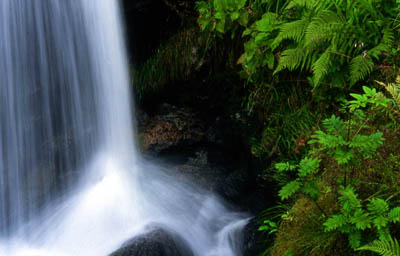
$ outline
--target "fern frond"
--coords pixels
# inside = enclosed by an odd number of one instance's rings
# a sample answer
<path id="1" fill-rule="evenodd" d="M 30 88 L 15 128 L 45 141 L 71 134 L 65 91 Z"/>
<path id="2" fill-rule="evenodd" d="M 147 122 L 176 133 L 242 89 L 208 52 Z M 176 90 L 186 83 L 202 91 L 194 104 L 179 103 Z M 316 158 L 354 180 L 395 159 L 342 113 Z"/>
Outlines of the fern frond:
<path id="1" fill-rule="evenodd" d="M 290 39 L 299 42 L 303 39 L 308 25 L 310 22 L 307 18 L 303 18 L 303 19 L 298 20 L 282 24 L 280 27 L 280 32 L 271 45 L 271 47 L 273 50 L 280 45 L 283 40 Z"/>
<path id="2" fill-rule="evenodd" d="M 330 53 L 327 51 L 325 51 L 318 59 L 317 61 L 313 63 L 312 67 L 313 75 L 314 73 L 313 82 L 315 84 L 319 84 L 323 78 L 327 75 L 332 62 L 330 57 Z"/>
<path id="3" fill-rule="evenodd" d="M 400 106 L 400 93 L 399 89 L 396 84 L 387 84 L 377 81 L 376 81 L 378 84 L 383 86 L 390 95 L 391 95 L 396 107 L 399 108 Z"/>
<path id="4" fill-rule="evenodd" d="M 335 132 L 340 134 L 345 128 L 346 130 L 346 126 L 341 118 L 334 115 L 333 115 L 329 118 L 327 118 L 322 121 L 324 128 L 331 133 L 335 133 Z"/>
<path id="5" fill-rule="evenodd" d="M 304 157 L 306 158 L 302 159 L 299 165 L 299 176 L 302 177 L 306 177 L 307 175 L 314 174 L 317 172 L 318 172 L 319 166 L 321 160 L 317 158 L 312 158 Z"/>
<path id="6" fill-rule="evenodd" d="M 363 79 L 372 72 L 374 66 L 374 62 L 372 61 L 370 57 L 361 55 L 356 57 L 355 57 L 351 60 L 350 65 L 350 84 L 353 85 L 357 82 Z"/>
<path id="7" fill-rule="evenodd" d="M 349 233 L 349 237 L 348 238 L 350 246 L 354 249 L 355 249 L 360 246 L 361 240 L 361 233 L 358 231 L 351 231 L 353 232 Z"/>
<path id="8" fill-rule="evenodd" d="M 333 215 L 332 217 L 328 219 L 324 224 L 323 222 L 323 226 L 325 226 L 325 231 L 330 231 L 335 230 L 345 225 L 346 225 L 348 220 L 346 216 L 342 215 Z"/>
<path id="9" fill-rule="evenodd" d="M 279 192 L 279 196 L 280 196 L 282 200 L 287 199 L 297 192 L 301 187 L 301 183 L 297 181 L 291 181 L 282 188 Z"/>
<path id="10" fill-rule="evenodd" d="M 336 13 L 330 10 L 322 10 L 313 18 L 306 30 L 305 43 L 307 45 L 311 45 L 316 43 L 330 40 L 334 37 L 336 33 L 342 34 L 345 29 L 343 28 L 347 25 L 345 20 Z"/>
<path id="11" fill-rule="evenodd" d="M 361 10 L 365 10 L 369 17 L 369 15 L 376 17 L 376 13 L 377 14 L 375 6 L 371 3 L 373 3 L 373 1 L 367 0 L 355 0 L 354 2 L 355 6 L 354 7 Z M 367 16 L 366 14 L 365 16 Z M 354 8 L 353 9 L 354 11 Z"/>
<path id="12" fill-rule="evenodd" d="M 291 1 L 290 1 L 286 8 L 286 9 L 299 8 L 303 8 L 305 7 L 309 9 L 312 9 L 317 6 L 317 5 L 319 1 L 317 0 L 293 0 Z"/>
<path id="13" fill-rule="evenodd" d="M 340 195 L 338 199 L 343 207 L 342 210 L 343 213 L 350 215 L 350 214 L 353 210 L 361 208 L 361 202 L 359 198 L 358 200 L 358 194 L 356 194 L 355 189 L 351 186 L 349 185 L 345 188 L 341 188 L 339 191 Z"/>
<path id="14" fill-rule="evenodd" d="M 379 198 L 374 198 L 373 197 L 367 206 L 368 210 L 374 213 L 374 215 L 379 216 L 383 215 L 388 211 L 389 207 L 388 203 L 384 200 Z"/>
<path id="15" fill-rule="evenodd" d="M 362 209 L 358 209 L 354 212 L 353 216 L 350 217 L 350 222 L 355 225 L 358 230 L 364 230 L 368 228 L 371 228 L 371 218 L 369 214 L 369 213 L 364 212 Z"/>
<path id="16" fill-rule="evenodd" d="M 357 251 L 364 250 L 371 251 L 379 254 L 383 256 L 400 256 L 400 247 L 398 241 L 395 239 L 390 238 L 386 240 L 376 240 L 372 242 L 357 249 L 356 248 Z"/>
<path id="17" fill-rule="evenodd" d="M 299 48 L 296 48 L 292 49 L 288 49 L 282 52 L 282 55 L 279 61 L 279 63 L 274 73 L 275 74 L 285 69 L 292 71 L 300 67 L 304 60 L 306 56 L 306 52 L 305 49 Z"/>
<path id="18" fill-rule="evenodd" d="M 389 220 L 393 222 L 393 223 L 400 222 L 400 207 L 396 207 L 392 209 L 391 209 L 388 214 L 388 216 Z"/>
<path id="19" fill-rule="evenodd" d="M 379 44 L 370 50 L 368 53 L 370 56 L 376 59 L 378 59 L 382 52 L 389 52 L 391 49 L 393 45 L 395 38 L 393 31 L 393 29 L 387 27 L 382 31 L 383 35 L 382 38 Z"/>

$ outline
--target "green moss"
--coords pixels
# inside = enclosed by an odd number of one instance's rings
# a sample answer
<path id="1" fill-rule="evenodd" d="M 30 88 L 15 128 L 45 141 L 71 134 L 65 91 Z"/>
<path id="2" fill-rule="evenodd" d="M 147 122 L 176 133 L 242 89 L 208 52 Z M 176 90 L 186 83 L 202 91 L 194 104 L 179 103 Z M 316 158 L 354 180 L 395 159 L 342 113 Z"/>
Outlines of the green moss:
<path id="1" fill-rule="evenodd" d="M 282 221 L 273 246 L 271 250 L 271 256 L 282 256 L 290 254 L 298 256 L 304 255 L 311 256 L 338 255 L 344 256 L 349 255 L 354 255 L 351 249 L 346 246 L 346 238 L 338 234 L 334 235 L 324 232 L 322 225 L 324 221 L 320 211 L 312 201 L 304 197 L 300 197 L 296 202 L 290 211 L 285 214 Z M 325 211 L 329 211 L 334 202 L 334 194 L 328 193 L 323 199 L 318 202 Z"/>
<path id="2" fill-rule="evenodd" d="M 190 28 L 185 28 L 173 36 L 159 47 L 153 56 L 149 58 L 146 62 L 132 70 L 136 89 L 140 97 L 146 94 L 159 91 L 164 88 L 165 85 L 176 82 L 176 81 L 187 80 L 193 72 L 201 66 L 203 61 L 202 47 L 205 43 L 204 35 L 199 37 L 199 31 L 197 27 L 192 27 Z"/>

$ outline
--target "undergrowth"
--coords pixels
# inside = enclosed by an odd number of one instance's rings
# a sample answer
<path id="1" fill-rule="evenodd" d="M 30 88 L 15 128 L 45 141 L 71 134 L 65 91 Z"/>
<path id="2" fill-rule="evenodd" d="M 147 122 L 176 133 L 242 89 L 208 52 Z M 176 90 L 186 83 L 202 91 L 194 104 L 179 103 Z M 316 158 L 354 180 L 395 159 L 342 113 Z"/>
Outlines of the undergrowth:
<path id="1" fill-rule="evenodd" d="M 162 44 L 150 58 L 146 62 L 132 70 L 135 81 L 136 92 L 138 93 L 139 97 L 143 97 L 143 95 L 148 94 L 162 90 L 165 85 L 178 81 L 187 80 L 193 72 L 201 67 L 203 61 L 203 47 L 206 42 L 205 36 L 198 36 L 199 32 L 197 27 L 191 27 L 189 28 L 185 28 L 181 31 Z"/>

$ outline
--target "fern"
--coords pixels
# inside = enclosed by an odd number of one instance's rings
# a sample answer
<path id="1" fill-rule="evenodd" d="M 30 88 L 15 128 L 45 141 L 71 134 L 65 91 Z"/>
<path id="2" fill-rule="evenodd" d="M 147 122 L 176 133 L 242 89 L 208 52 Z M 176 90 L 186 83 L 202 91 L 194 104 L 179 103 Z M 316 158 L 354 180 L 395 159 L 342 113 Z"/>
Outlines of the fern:
<path id="1" fill-rule="evenodd" d="M 396 207 L 392 209 L 391 209 L 388 214 L 388 217 L 391 222 L 395 223 L 400 222 L 400 207 Z"/>
<path id="2" fill-rule="evenodd" d="M 342 227 L 348 223 L 348 220 L 346 216 L 342 215 L 334 215 L 328 219 L 323 225 L 324 227 L 325 225 L 325 231 L 331 231 L 336 230 Z"/>
<path id="3" fill-rule="evenodd" d="M 346 27 L 346 21 L 341 18 L 338 14 L 330 10 L 323 10 L 316 15 L 309 24 L 306 31 L 305 42 L 305 46 L 310 46 L 316 43 L 331 41 L 336 32 L 337 33 L 341 33 Z"/>
<path id="4" fill-rule="evenodd" d="M 319 170 L 320 159 L 316 158 L 310 158 L 306 157 L 301 160 L 299 164 L 295 166 L 288 163 L 279 163 L 274 166 L 280 173 L 284 172 L 288 172 L 296 169 L 297 171 L 298 177 L 294 180 L 288 183 L 279 191 L 279 195 L 283 201 L 284 200 L 287 199 L 297 193 L 301 193 L 307 196 L 314 201 L 317 200 L 320 192 L 320 188 L 314 181 L 313 177 Z"/>
<path id="5" fill-rule="evenodd" d="M 314 78 L 313 83 L 315 84 L 319 84 L 325 76 L 326 75 L 328 74 L 331 63 L 330 53 L 327 51 L 326 51 L 319 57 L 317 61 L 316 60 L 312 66 L 312 69 L 314 74 Z"/>
<path id="6" fill-rule="evenodd" d="M 300 177 L 305 177 L 309 175 L 316 174 L 314 173 L 318 172 L 319 166 L 321 160 L 317 158 L 310 158 L 306 157 L 300 161 L 298 173 Z"/>
<path id="7" fill-rule="evenodd" d="M 366 158 L 369 158 L 373 156 L 377 150 L 379 146 L 380 146 L 384 143 L 383 133 L 379 132 L 378 132 L 368 135 L 357 135 L 354 137 L 352 139 L 349 143 L 350 148 L 354 148 L 355 149 L 362 155 Z"/>
<path id="8" fill-rule="evenodd" d="M 355 231 L 355 230 L 349 233 L 349 243 L 352 248 L 355 249 L 360 246 L 361 242 L 361 232 L 359 231 Z"/>
<path id="9" fill-rule="evenodd" d="M 339 201 L 342 207 L 340 215 L 334 215 L 324 222 L 323 226 L 327 232 L 337 230 L 342 233 L 348 234 L 348 238 L 350 246 L 355 249 L 360 245 L 361 239 L 361 234 L 360 230 L 364 230 L 371 227 L 369 222 L 371 222 L 369 214 L 363 211 L 361 207 L 361 202 L 358 198 L 358 196 L 355 192 L 353 187 L 349 186 L 345 188 L 341 188 L 339 192 L 341 194 L 339 197 Z"/>
<path id="10" fill-rule="evenodd" d="M 306 18 L 302 18 L 304 19 L 296 20 L 291 22 L 285 23 L 280 26 L 280 32 L 276 38 L 274 40 L 271 45 L 272 50 L 273 50 L 279 45 L 280 45 L 283 40 L 291 39 L 297 42 L 302 42 L 300 41 L 304 38 L 306 31 L 306 30 L 310 22 L 311 21 Z"/>
<path id="11" fill-rule="evenodd" d="M 318 8 L 318 7 L 321 3 L 321 1 L 317 0 L 291 0 L 286 8 L 288 9 L 297 8 L 303 8 L 305 7 L 309 9 L 313 9 Z"/>
<path id="12" fill-rule="evenodd" d="M 275 69 L 274 74 L 284 69 L 288 69 L 292 71 L 300 67 L 302 62 L 304 62 L 306 55 L 305 49 L 297 48 L 293 48 L 295 49 L 288 49 L 282 52 L 282 55 L 279 61 L 278 67 Z"/>
<path id="13" fill-rule="evenodd" d="M 346 128 L 346 127 L 343 121 L 340 117 L 335 117 L 337 116 L 333 115 L 331 117 L 324 120 L 323 121 L 323 125 L 325 129 L 329 132 L 333 133 L 338 134 L 342 133 Z"/>
<path id="14" fill-rule="evenodd" d="M 398 77 L 396 81 L 396 84 L 392 83 L 391 84 L 387 84 L 377 81 L 376 80 L 377 83 L 385 88 L 387 92 L 391 95 L 392 99 L 392 104 L 391 111 L 395 113 L 398 116 L 400 116 L 400 92 L 398 87 L 397 84 L 400 84 L 400 77 Z"/>
<path id="15" fill-rule="evenodd" d="M 379 59 L 379 57 L 382 53 L 383 52 L 387 52 L 391 51 L 391 49 L 394 43 L 394 39 L 395 39 L 394 33 L 390 27 L 385 27 L 383 31 L 382 30 L 383 35 L 381 40 L 380 43 L 369 51 L 368 54 L 369 55 L 375 59 Z"/>
<path id="16" fill-rule="evenodd" d="M 292 40 L 295 46 L 289 45 L 282 53 L 282 57 L 274 74 L 284 69 L 291 71 L 297 69 L 313 71 L 313 83 L 317 85 L 327 78 L 329 73 L 336 73 L 339 65 L 349 73 L 348 79 L 350 86 L 367 77 L 372 71 L 374 66 L 373 59 L 378 60 L 383 53 L 390 51 L 394 41 L 394 34 L 392 25 L 387 21 L 384 13 L 376 9 L 377 0 L 317 1 L 294 0 L 289 2 L 287 9 L 293 9 L 300 14 L 299 18 L 282 24 L 278 35 L 274 40 L 272 49 L 276 49 L 279 45 L 283 45 L 284 40 Z M 300 54 L 296 49 L 300 49 L 305 54 Z M 308 65 L 311 61 L 312 65 Z"/>
<path id="17" fill-rule="evenodd" d="M 357 251 L 365 250 L 366 251 L 371 251 L 383 256 L 400 256 L 400 248 L 399 244 L 397 240 L 390 237 L 389 239 L 381 240 L 376 240 L 372 242 L 371 243 L 358 248 Z"/>
<path id="18" fill-rule="evenodd" d="M 350 63 L 350 84 L 353 85 L 360 80 L 364 79 L 364 78 L 372 72 L 374 65 L 374 63 L 370 57 L 368 56 L 359 55 L 359 56 L 353 58 Z"/>
<path id="19" fill-rule="evenodd" d="M 377 198 L 373 198 L 367 206 L 369 211 L 370 211 L 377 215 L 382 215 L 386 213 L 388 211 L 389 207 L 389 206 L 385 200 Z"/>
<path id="20" fill-rule="evenodd" d="M 282 200 L 287 199 L 299 191 L 301 187 L 301 183 L 297 181 L 292 181 L 285 185 L 279 192 L 279 196 L 280 196 Z"/>

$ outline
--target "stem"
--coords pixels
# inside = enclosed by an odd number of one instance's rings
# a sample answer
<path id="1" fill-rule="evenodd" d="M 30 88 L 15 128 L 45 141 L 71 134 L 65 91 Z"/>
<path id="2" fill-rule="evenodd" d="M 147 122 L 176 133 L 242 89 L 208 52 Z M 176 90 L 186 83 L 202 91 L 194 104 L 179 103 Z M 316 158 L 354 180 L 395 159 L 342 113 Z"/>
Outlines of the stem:
<path id="1" fill-rule="evenodd" d="M 328 216 L 325 212 L 315 200 L 312 200 L 317 207 L 324 216 Z"/>

